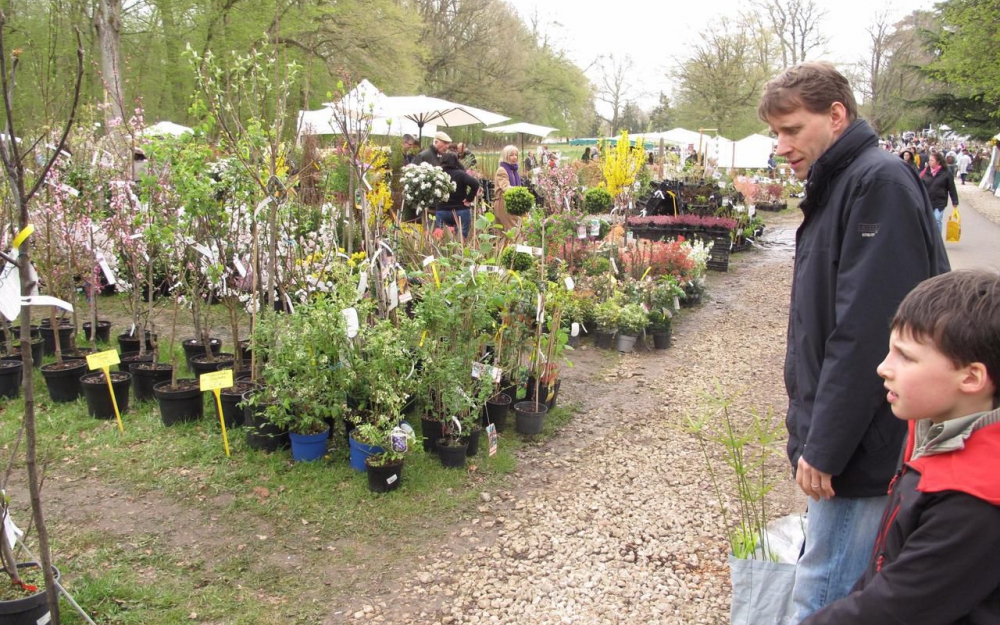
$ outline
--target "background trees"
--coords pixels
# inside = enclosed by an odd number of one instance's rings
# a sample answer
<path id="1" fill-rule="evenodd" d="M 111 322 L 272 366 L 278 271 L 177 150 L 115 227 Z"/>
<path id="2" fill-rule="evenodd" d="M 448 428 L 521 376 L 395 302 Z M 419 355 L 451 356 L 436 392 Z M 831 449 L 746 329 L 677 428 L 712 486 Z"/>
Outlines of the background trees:
<path id="1" fill-rule="evenodd" d="M 32 68 L 20 76 L 24 88 L 17 91 L 18 107 L 39 113 L 33 118 L 38 127 L 54 116 L 68 84 L 72 84 L 74 50 L 73 27 L 80 27 L 89 61 L 83 96 L 84 103 L 105 106 L 107 119 L 128 117 L 140 96 L 146 119 L 191 122 L 188 111 L 195 88 L 194 71 L 182 56 L 187 45 L 202 55 L 210 49 L 221 55 L 247 52 L 264 41 L 279 49 L 280 63 L 295 63 L 303 68 L 292 90 L 295 108 L 318 108 L 345 74 L 367 78 L 390 95 L 420 93 L 443 97 L 564 129 L 588 124 L 593 111 L 591 85 L 580 69 L 546 43 L 502 0 L 3 0 L 2 4 L 10 19 L 12 48 L 31 49 Z"/>

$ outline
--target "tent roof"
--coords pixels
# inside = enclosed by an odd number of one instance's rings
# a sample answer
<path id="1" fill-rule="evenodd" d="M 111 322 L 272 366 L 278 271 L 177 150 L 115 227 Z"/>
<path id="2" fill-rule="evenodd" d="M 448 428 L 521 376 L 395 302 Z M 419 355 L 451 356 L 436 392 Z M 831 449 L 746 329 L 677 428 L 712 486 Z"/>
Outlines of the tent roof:
<path id="1" fill-rule="evenodd" d="M 508 134 L 521 133 L 542 137 L 544 137 L 559 129 L 542 126 L 524 122 L 520 122 L 507 125 L 483 129 L 487 132 L 496 133 L 510 133 Z"/>
<path id="2" fill-rule="evenodd" d="M 170 136 L 177 137 L 187 133 L 193 133 L 192 129 L 188 127 L 168 121 L 161 121 L 144 129 L 141 134 L 144 136 Z"/>

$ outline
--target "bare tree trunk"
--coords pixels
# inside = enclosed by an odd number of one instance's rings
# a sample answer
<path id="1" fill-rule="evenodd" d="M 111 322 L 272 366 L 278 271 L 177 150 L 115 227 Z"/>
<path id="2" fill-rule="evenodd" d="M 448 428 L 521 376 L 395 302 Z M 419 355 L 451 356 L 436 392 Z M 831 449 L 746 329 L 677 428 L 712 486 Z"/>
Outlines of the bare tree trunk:
<path id="1" fill-rule="evenodd" d="M 124 93 L 122 88 L 121 65 L 121 0 L 98 0 L 93 17 L 93 24 L 98 36 L 100 52 L 100 66 L 107 100 L 110 105 L 105 114 L 105 121 L 109 122 L 114 119 L 124 120 Z"/>

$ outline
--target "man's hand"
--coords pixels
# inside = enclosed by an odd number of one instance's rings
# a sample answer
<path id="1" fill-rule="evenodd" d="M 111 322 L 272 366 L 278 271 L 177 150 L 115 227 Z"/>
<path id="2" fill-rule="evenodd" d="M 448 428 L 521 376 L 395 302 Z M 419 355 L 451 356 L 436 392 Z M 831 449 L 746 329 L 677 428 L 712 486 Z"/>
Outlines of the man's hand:
<path id="1" fill-rule="evenodd" d="M 801 490 L 808 496 L 817 501 L 820 499 L 831 499 L 835 494 L 832 485 L 832 476 L 813 467 L 801 456 L 798 462 L 796 474 L 796 481 Z"/>

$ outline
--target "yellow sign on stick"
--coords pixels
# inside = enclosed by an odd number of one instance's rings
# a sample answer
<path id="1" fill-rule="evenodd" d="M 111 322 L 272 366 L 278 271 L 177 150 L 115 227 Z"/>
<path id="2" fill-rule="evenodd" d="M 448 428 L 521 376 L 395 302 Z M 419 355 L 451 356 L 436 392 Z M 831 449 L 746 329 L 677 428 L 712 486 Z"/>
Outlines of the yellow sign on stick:
<path id="1" fill-rule="evenodd" d="M 232 387 L 234 382 L 232 369 L 228 369 L 210 373 L 202 374 L 199 378 L 200 389 L 203 391 L 212 391 L 216 400 L 217 412 L 219 417 L 226 456 L 230 457 L 230 451 L 228 441 L 228 436 L 223 413 L 220 393 L 221 389 Z"/>
<path id="2" fill-rule="evenodd" d="M 233 373 L 232 369 L 225 370 L 202 374 L 199 378 L 200 388 L 201 391 L 208 391 L 232 387 L 234 382 Z"/>
<path id="3" fill-rule="evenodd" d="M 87 358 L 88 365 L 91 370 L 102 369 L 106 369 L 109 367 L 120 363 L 119 353 L 114 349 L 88 355 Z"/>

